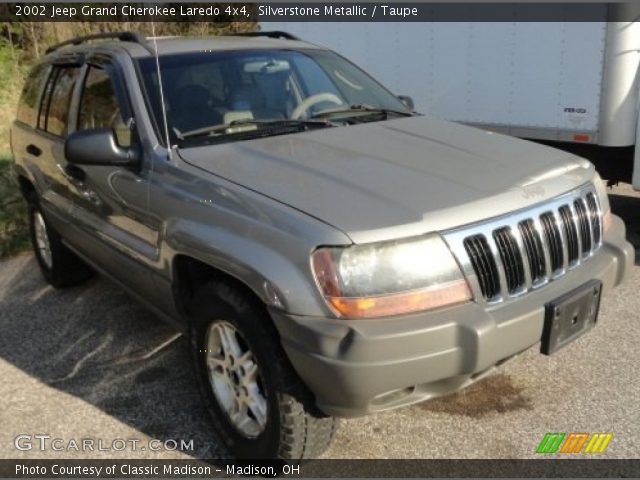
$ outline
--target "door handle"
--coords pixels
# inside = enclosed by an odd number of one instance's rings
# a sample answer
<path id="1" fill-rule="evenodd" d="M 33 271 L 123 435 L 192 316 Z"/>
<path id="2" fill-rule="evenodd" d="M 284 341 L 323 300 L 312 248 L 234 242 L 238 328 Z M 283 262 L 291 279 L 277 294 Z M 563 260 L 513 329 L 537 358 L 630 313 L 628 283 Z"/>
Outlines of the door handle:
<path id="1" fill-rule="evenodd" d="M 27 153 L 36 157 L 40 156 L 42 152 L 40 148 L 33 144 L 29 144 L 26 148 Z"/>
<path id="2" fill-rule="evenodd" d="M 86 174 L 84 170 L 76 165 L 72 164 L 67 164 L 63 169 L 63 170 L 67 177 L 71 180 L 76 180 L 83 183 L 86 178 Z"/>

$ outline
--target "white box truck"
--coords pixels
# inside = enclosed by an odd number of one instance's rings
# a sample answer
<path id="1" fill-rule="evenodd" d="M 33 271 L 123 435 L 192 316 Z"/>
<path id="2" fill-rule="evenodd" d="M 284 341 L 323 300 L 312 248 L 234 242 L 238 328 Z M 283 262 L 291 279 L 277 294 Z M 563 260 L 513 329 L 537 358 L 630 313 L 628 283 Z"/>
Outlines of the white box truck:
<path id="1" fill-rule="evenodd" d="M 516 22 L 348 23 L 310 22 L 262 23 L 262 30 L 284 30 L 308 41 L 329 47 L 354 61 L 396 93 L 408 95 L 414 99 L 416 110 L 447 119 L 542 142 L 577 153 L 594 161 L 604 177 L 612 181 L 626 180 L 640 189 L 640 149 L 636 148 L 638 121 L 640 38 L 640 22 L 607 22 L 610 10 L 603 7 L 601 22 Z"/>

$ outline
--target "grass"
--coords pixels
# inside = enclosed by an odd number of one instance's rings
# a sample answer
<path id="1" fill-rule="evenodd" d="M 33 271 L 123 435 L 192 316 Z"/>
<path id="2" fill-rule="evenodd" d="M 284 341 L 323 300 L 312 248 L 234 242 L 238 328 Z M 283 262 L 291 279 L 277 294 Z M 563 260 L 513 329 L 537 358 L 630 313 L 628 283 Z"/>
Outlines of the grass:
<path id="1" fill-rule="evenodd" d="M 17 182 L 15 180 L 12 173 L 12 162 L 7 154 L 0 154 L 0 259 L 30 248 L 27 215 L 27 206 L 20 193 Z"/>
<path id="2" fill-rule="evenodd" d="M 0 38 L 0 152 L 5 152 L 9 150 L 9 130 L 12 122 L 15 117 L 18 102 L 25 76 L 28 66 L 18 62 L 16 57 L 18 53 L 12 51 L 4 40 Z M 4 158 L 7 156 L 3 154 L 0 158 Z"/>
<path id="3" fill-rule="evenodd" d="M 4 39 L 0 39 L 0 259 L 30 248 L 27 218 L 27 208 L 12 173 L 12 162 L 9 152 L 9 129 L 14 117 L 24 77 L 27 67 L 18 63 L 16 56 L 20 52 L 13 52 Z"/>

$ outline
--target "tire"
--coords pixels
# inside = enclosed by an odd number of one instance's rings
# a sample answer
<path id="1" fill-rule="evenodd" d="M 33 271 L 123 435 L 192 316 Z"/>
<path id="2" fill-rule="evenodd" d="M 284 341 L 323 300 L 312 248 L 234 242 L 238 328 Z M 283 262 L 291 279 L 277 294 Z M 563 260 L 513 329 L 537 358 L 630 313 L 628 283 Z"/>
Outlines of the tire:
<path id="1" fill-rule="evenodd" d="M 44 278 L 54 287 L 59 289 L 76 285 L 88 279 L 93 275 L 93 271 L 80 259 L 64 245 L 59 235 L 46 219 L 36 200 L 30 200 L 29 205 L 29 217 L 30 237 L 34 253 Z"/>
<path id="2" fill-rule="evenodd" d="M 264 306 L 258 301 L 223 283 L 211 282 L 200 288 L 195 295 L 192 303 L 191 348 L 199 383 L 216 433 L 232 457 L 243 459 L 264 459 L 295 460 L 318 457 L 327 449 L 337 429 L 338 421 L 321 413 L 315 406 L 313 396 L 294 371 L 282 347 L 276 330 Z M 224 404 L 225 393 L 235 381 L 237 387 L 253 393 L 250 397 L 253 408 L 245 408 L 247 420 L 241 426 L 236 426 Z M 222 330 L 234 335 L 241 352 L 236 352 L 231 375 L 220 372 L 235 356 L 225 354 L 222 345 Z M 251 375 L 243 376 L 242 366 L 255 372 L 255 386 L 244 383 Z M 233 371 L 241 373 L 233 380 Z M 233 349 L 227 341 L 227 352 Z M 267 408 L 258 408 L 258 403 Z M 210 374 L 213 369 L 217 375 Z"/>

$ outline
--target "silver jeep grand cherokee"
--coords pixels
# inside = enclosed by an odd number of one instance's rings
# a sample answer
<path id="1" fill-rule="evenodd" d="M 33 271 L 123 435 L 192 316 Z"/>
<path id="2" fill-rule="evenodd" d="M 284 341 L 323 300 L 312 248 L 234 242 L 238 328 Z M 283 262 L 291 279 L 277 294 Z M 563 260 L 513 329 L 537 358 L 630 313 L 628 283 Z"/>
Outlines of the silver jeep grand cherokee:
<path id="1" fill-rule="evenodd" d="M 361 70 L 334 53 L 279 31 L 254 35 L 196 39 L 146 39 L 128 32 L 78 38 L 52 48 L 28 78 L 11 135 L 17 177 L 29 205 L 34 251 L 45 278 L 57 288 L 76 284 L 96 270 L 112 278 L 156 313 L 189 335 L 195 367 L 219 439 L 238 457 L 292 459 L 317 456 L 325 450 L 336 430 L 336 417 L 351 417 L 408 405 L 464 388 L 513 356 L 537 344 L 548 355 L 590 329 L 596 322 L 600 296 L 622 281 L 634 258 L 622 221 L 611 214 L 604 184 L 588 161 L 551 148 L 414 113 L 409 97 L 396 97 Z"/>

